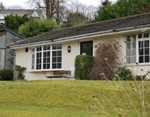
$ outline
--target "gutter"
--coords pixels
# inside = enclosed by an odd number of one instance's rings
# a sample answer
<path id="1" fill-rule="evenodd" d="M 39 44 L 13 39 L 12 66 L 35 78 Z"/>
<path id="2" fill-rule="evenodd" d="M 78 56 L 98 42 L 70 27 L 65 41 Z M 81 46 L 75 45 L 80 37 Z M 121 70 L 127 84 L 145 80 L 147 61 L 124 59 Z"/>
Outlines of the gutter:
<path id="1" fill-rule="evenodd" d="M 18 49 L 28 47 L 40 46 L 41 45 L 52 44 L 66 42 L 77 40 L 81 40 L 82 39 L 95 37 L 102 36 L 111 35 L 125 33 L 130 32 L 134 32 L 143 30 L 147 30 L 150 29 L 150 25 L 149 24 L 147 25 L 139 26 L 135 27 L 123 28 L 110 30 L 98 32 L 86 34 L 74 36 L 61 38 L 47 41 L 43 41 L 31 43 L 19 45 L 10 46 L 10 49 Z"/>

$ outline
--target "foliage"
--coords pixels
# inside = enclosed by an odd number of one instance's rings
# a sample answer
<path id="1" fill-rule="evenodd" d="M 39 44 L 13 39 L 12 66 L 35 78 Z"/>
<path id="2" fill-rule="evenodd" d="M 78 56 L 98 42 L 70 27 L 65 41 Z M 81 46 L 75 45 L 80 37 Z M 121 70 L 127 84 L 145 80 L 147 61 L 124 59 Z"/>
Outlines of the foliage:
<path id="1" fill-rule="evenodd" d="M 48 19 L 44 21 L 37 19 L 32 19 L 28 22 L 27 22 L 19 27 L 19 34 L 20 32 L 23 36 L 24 35 L 28 37 L 31 37 L 37 35 L 51 30 L 55 28 L 56 24 L 53 20 L 49 19 Z"/>
<path id="2" fill-rule="evenodd" d="M 75 77 L 76 79 L 85 80 L 89 80 L 90 79 L 88 74 L 91 69 L 92 65 L 93 65 L 93 61 L 94 57 L 92 56 L 87 56 L 89 55 L 86 56 L 82 55 L 78 55 L 75 60 Z"/>
<path id="3" fill-rule="evenodd" d="M 22 67 L 18 65 L 15 66 L 15 70 L 17 73 L 17 79 L 20 80 L 24 80 L 25 78 L 24 74 L 26 70 L 26 68 L 24 67 Z"/>
<path id="4" fill-rule="evenodd" d="M 119 59 L 119 55 L 118 57 L 120 50 L 120 46 L 121 48 L 120 44 L 119 44 L 117 39 L 111 40 L 103 41 L 98 44 L 97 47 L 96 53 L 94 59 L 92 70 L 90 72 L 90 78 L 94 80 L 111 79 L 111 77 L 115 72 L 117 69 L 117 68 L 121 63 Z"/>
<path id="5" fill-rule="evenodd" d="M 131 70 L 126 67 L 122 67 L 118 68 L 118 69 L 115 74 L 114 73 L 112 77 L 116 80 L 122 80 L 126 81 L 129 80 L 133 80 L 133 76 Z"/>
<path id="6" fill-rule="evenodd" d="M 13 15 L 9 15 L 5 17 L 5 24 L 4 25 L 17 32 L 20 26 L 26 22 L 28 22 L 31 18 L 27 16 L 29 15 L 26 15 L 26 14 L 22 16 L 15 15 L 11 14 Z"/>
<path id="7" fill-rule="evenodd" d="M 150 0 L 119 0 L 114 4 L 113 4 L 110 2 L 105 2 L 108 4 L 103 5 L 105 6 L 100 7 L 98 11 L 98 15 L 95 19 L 96 21 L 100 21 L 105 20 L 118 18 L 131 15 L 138 14 L 145 12 L 146 12 L 150 11 L 149 8 L 150 4 Z"/>
<path id="8" fill-rule="evenodd" d="M 13 71 L 11 70 L 0 70 L 0 80 L 13 80 Z"/>
<path id="9" fill-rule="evenodd" d="M 71 23 L 67 22 L 62 22 L 64 23 L 60 26 L 61 28 L 68 27 L 72 27 L 74 25 Z"/>

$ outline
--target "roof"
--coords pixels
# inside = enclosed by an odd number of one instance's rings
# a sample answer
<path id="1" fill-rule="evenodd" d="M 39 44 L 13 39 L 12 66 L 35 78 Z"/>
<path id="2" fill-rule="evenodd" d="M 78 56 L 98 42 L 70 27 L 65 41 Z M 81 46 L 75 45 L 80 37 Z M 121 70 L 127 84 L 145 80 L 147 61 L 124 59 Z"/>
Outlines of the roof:
<path id="1" fill-rule="evenodd" d="M 5 14 L 3 15 L 11 14 L 15 14 L 22 15 L 27 14 L 32 15 L 36 10 L 36 12 L 39 16 L 40 17 L 43 11 L 42 9 L 0 9 L 0 14 Z"/>
<path id="2" fill-rule="evenodd" d="M 21 46 L 23 44 L 30 44 L 38 42 L 50 41 L 51 40 L 52 42 L 58 39 L 60 39 L 70 37 L 82 35 L 93 33 L 100 32 L 102 32 L 110 30 L 116 30 L 128 28 L 132 27 L 136 27 L 145 25 L 149 25 L 150 23 L 150 12 L 148 13 L 140 14 L 126 17 L 114 19 L 110 20 L 102 21 L 94 23 L 78 26 L 71 27 L 67 28 L 58 29 L 45 33 L 32 37 L 25 39 L 24 41 L 18 42 L 14 45 L 19 45 Z"/>
<path id="3" fill-rule="evenodd" d="M 22 35 L 15 32 L 7 27 L 0 27 L 0 32 L 5 31 L 7 31 L 17 36 L 22 39 L 24 39 L 26 38 Z"/>

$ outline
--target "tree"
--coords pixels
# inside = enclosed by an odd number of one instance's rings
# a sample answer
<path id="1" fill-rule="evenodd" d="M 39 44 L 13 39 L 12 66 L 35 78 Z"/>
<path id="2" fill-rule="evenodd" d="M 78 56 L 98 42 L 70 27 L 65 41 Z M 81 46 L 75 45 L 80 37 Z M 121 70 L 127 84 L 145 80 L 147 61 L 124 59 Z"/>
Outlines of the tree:
<path id="1" fill-rule="evenodd" d="M 141 13 L 150 11 L 150 0 L 119 0 L 114 4 L 113 4 L 107 0 L 104 0 L 106 1 L 102 3 L 102 6 L 100 6 L 98 11 L 98 15 L 95 19 L 95 20 L 99 21 L 111 19 L 122 17 L 128 16 L 130 15 L 139 14 Z"/>
<path id="2" fill-rule="evenodd" d="M 31 19 L 30 21 L 25 23 L 26 24 L 22 24 L 19 28 L 19 33 L 27 37 L 31 37 L 42 33 L 45 32 L 47 32 L 55 28 L 56 26 L 56 22 L 54 22 L 54 21 L 50 19 L 45 19 L 47 20 L 43 21 L 39 19 Z"/>
<path id="3" fill-rule="evenodd" d="M 60 25 L 62 14 L 63 16 L 63 9 L 65 9 L 64 3 L 65 5 L 66 1 L 67 0 L 28 0 L 27 4 L 28 2 L 28 4 L 37 8 L 41 8 L 45 10 L 46 11 L 46 15 L 49 20 L 49 18 L 51 19 L 55 19 L 58 25 L 59 23 Z"/>
<path id="4" fill-rule="evenodd" d="M 24 14 L 26 15 L 21 16 L 15 15 L 9 15 L 5 17 L 5 24 L 4 25 L 17 32 L 19 27 L 26 22 L 29 21 L 30 17 L 29 19 L 28 15 Z"/>

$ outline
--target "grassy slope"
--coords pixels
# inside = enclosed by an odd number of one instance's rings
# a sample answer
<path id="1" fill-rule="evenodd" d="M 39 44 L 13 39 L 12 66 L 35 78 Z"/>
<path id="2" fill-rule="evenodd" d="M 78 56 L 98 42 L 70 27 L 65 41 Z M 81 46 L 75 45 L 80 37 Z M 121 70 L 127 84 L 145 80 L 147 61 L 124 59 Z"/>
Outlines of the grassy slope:
<path id="1" fill-rule="evenodd" d="M 110 106 L 110 102 L 109 104 L 106 99 L 108 99 L 115 105 L 116 109 L 120 110 L 120 107 L 123 108 L 123 113 L 127 113 L 127 117 L 137 117 L 137 115 L 135 111 L 133 106 L 124 94 L 123 90 L 120 89 L 116 84 L 112 82 L 100 81 L 33 81 L 29 82 L 0 82 L 0 117 L 96 117 L 97 113 L 93 109 L 89 109 L 90 104 L 97 104 L 91 96 L 93 94 L 97 94 L 100 104 L 104 106 L 104 111 L 106 111 L 111 114 L 111 117 L 115 117 L 119 115 L 118 114 L 115 110 L 115 109 Z M 119 85 L 125 85 L 126 89 L 130 96 L 133 100 L 136 107 L 137 107 L 138 111 L 141 111 L 141 107 L 139 104 L 139 99 L 138 101 L 139 94 L 136 93 L 130 90 L 128 87 L 130 87 L 130 82 L 124 82 Z M 147 89 L 146 96 L 146 104 L 150 103 L 150 95 L 148 90 Z M 147 111 L 148 116 L 150 116 L 150 111 L 149 113 L 150 108 L 148 106 Z M 102 92 L 104 92 L 107 98 L 102 97 Z M 102 115 L 103 117 L 107 117 L 109 115 Z M 150 84 L 148 81 L 146 85 Z M 101 102 L 102 100 L 104 103 L 103 105 Z"/>

